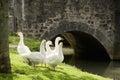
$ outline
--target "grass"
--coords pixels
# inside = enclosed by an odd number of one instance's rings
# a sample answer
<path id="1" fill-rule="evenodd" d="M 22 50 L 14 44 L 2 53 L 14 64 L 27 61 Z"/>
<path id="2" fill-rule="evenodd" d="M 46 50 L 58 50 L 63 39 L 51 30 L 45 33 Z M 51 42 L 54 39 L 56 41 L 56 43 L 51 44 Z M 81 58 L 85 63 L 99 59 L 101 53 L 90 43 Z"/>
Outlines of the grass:
<path id="1" fill-rule="evenodd" d="M 27 45 L 30 49 L 32 51 L 39 51 L 40 41 L 35 39 L 36 38 L 30 37 L 32 38 L 26 38 L 25 36 L 24 41 L 25 45 Z M 19 39 L 19 37 L 17 36 L 9 36 L 9 44 L 10 46 L 17 45 L 18 45 Z"/>
<path id="2" fill-rule="evenodd" d="M 68 65 L 64 63 L 61 64 L 57 66 L 56 71 L 49 70 L 49 68 L 39 65 L 38 65 L 35 70 L 33 67 L 29 66 L 23 62 L 23 60 L 18 54 L 16 50 L 16 48 L 12 48 L 10 47 L 10 55 L 12 70 L 13 73 L 11 74 L 2 74 L 1 72 L 0 76 L 0 80 L 110 80 L 112 79 L 101 77 L 102 76 L 95 75 L 85 72 L 81 71 L 81 70 L 76 68 L 76 67 Z M 28 45 L 32 51 L 40 49 L 39 48 L 40 41 L 39 43 L 39 41 L 32 38 L 33 39 L 29 38 L 25 38 L 25 42 L 27 46 Z M 19 40 L 19 38 L 14 36 L 10 36 L 9 41 L 10 46 L 12 45 L 17 45 Z"/>

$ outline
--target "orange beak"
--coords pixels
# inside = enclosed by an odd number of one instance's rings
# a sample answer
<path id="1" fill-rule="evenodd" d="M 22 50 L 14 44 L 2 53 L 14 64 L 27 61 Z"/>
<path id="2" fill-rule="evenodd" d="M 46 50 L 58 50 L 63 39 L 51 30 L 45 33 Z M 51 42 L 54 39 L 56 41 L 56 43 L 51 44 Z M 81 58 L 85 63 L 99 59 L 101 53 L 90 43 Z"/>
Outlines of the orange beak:
<path id="1" fill-rule="evenodd" d="M 18 32 L 15 33 L 18 35 Z"/>
<path id="2" fill-rule="evenodd" d="M 61 40 L 64 40 L 62 37 Z"/>

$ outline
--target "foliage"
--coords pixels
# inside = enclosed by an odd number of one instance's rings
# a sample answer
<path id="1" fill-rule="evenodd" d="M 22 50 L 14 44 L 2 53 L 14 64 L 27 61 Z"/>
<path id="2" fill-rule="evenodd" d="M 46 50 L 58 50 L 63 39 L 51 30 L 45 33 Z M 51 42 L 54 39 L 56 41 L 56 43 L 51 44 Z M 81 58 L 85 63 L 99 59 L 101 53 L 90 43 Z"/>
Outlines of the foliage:
<path id="1" fill-rule="evenodd" d="M 40 41 L 32 37 L 30 38 L 24 37 L 24 41 L 25 45 L 27 45 L 30 49 L 32 51 L 39 51 Z M 14 45 L 18 45 L 19 41 L 19 37 L 17 36 L 9 36 L 9 42 L 10 46 Z"/>
<path id="2" fill-rule="evenodd" d="M 0 80 L 112 80 L 108 78 L 104 78 L 100 76 L 91 74 L 86 72 L 82 72 L 81 70 L 76 68 L 76 67 L 68 65 L 64 63 L 61 64 L 57 66 L 55 71 L 49 69 L 47 64 L 47 67 L 43 66 L 45 65 L 37 65 L 35 69 L 31 66 L 29 66 L 23 62 L 23 61 L 22 57 L 19 56 L 16 50 L 16 48 L 10 48 L 10 54 L 12 69 L 13 74 L 0 74 Z M 14 39 L 12 38 L 17 38 L 12 36 L 10 38 L 10 45 L 14 44 L 14 45 L 18 42 L 16 41 L 20 41 L 18 39 Z M 32 49 L 33 49 L 31 45 L 33 44 L 30 45 Z M 28 40 L 30 39 L 26 39 L 24 40 Z M 34 39 L 33 42 L 34 44 Z M 13 42 L 14 41 L 16 42 Z"/>

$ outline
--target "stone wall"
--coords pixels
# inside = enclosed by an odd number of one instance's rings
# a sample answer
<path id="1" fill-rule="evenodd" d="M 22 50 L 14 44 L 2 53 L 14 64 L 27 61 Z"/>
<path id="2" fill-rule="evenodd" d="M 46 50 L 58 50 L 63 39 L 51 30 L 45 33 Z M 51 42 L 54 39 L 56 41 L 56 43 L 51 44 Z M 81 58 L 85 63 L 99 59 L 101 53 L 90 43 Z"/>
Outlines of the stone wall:
<path id="1" fill-rule="evenodd" d="M 16 31 L 18 30 L 23 31 L 26 35 L 27 36 L 33 36 L 40 37 L 41 34 L 47 29 L 51 27 L 56 27 L 52 25 L 57 25 L 62 19 L 67 20 L 71 22 L 80 22 L 84 23 L 88 25 L 92 28 L 101 30 L 106 36 L 110 38 L 110 40 L 111 40 L 115 39 L 109 36 L 112 36 L 114 29 L 114 4 L 113 0 L 76 0 L 13 0 L 14 4 L 14 8 L 13 13 L 14 16 L 12 18 L 14 17 L 14 21 L 12 26 L 10 27 L 14 26 L 14 27 Z M 24 7 L 24 11 L 23 8 L 23 6 Z M 23 5 L 24 3 L 24 6 Z"/>
<path id="2" fill-rule="evenodd" d="M 113 0 L 78 0 L 75 2 L 74 0 L 70 2 L 66 5 L 66 7 L 67 5 L 66 10 L 65 16 L 66 14 L 66 19 L 70 22 L 81 22 L 87 24 L 89 27 L 90 28 L 94 30 L 95 32 L 96 30 L 95 34 L 92 35 L 93 36 L 95 35 L 95 37 L 99 36 L 99 39 L 98 40 L 102 43 L 103 43 L 104 47 L 107 46 L 106 48 L 108 52 L 109 53 L 110 53 L 111 58 L 113 58 L 113 54 L 115 54 L 115 52 L 113 48 L 114 48 L 115 38 L 115 5 Z M 98 31 L 99 31 L 104 34 L 104 35 L 107 40 L 105 41 L 101 35 Z M 102 41 L 103 39 L 103 42 Z"/>
<path id="3" fill-rule="evenodd" d="M 115 29 L 114 36 L 115 34 L 114 38 L 115 36 L 114 47 L 114 57 L 117 59 L 119 59 L 120 53 L 120 7 L 119 3 L 120 5 L 120 0 L 115 0 L 115 8 L 116 6 L 115 11 L 115 26 L 114 27 Z"/>
<path id="4" fill-rule="evenodd" d="M 21 31 L 27 36 L 31 36 L 40 37 L 40 36 L 43 32 L 43 31 L 47 29 L 47 27 L 51 26 L 52 23 L 53 25 L 53 19 L 55 16 L 55 21 L 57 21 L 56 17 L 58 14 L 58 18 L 60 13 L 60 16 L 61 14 L 62 16 L 65 9 L 65 5 L 66 1 L 64 0 L 12 0 L 12 2 L 10 11 L 11 14 L 10 19 L 11 19 L 10 22 L 11 23 L 10 28 L 14 30 L 13 31 Z M 11 28 L 13 25 L 15 29 Z M 12 6 L 13 6 L 15 7 L 11 7 Z M 9 30 L 11 31 L 13 30 Z"/>
<path id="5" fill-rule="evenodd" d="M 57 28 L 61 21 L 74 22 L 86 24 L 89 27 L 87 31 L 92 30 L 94 30 L 94 34 L 91 36 L 98 36 L 100 37 L 99 40 L 101 42 L 100 40 L 104 40 L 102 36 L 98 32 L 102 33 L 107 40 L 103 43 L 108 46 L 107 48 L 109 49 L 112 54 L 110 55 L 115 55 L 116 59 L 119 54 L 120 42 L 120 37 L 119 39 L 120 34 L 119 27 L 120 6 L 119 5 L 120 1 L 118 0 L 12 0 L 10 8 L 10 22 L 9 20 L 10 26 L 10 32 L 18 31 L 22 31 L 25 35 L 26 36 L 33 36 L 37 38 L 39 38 L 44 35 L 46 31 L 48 32 L 53 29 Z M 83 32 L 85 32 L 84 30 Z"/>
<path id="6" fill-rule="evenodd" d="M 66 16 L 68 21 L 73 22 L 81 22 L 86 24 L 90 26 L 88 27 L 94 28 L 92 29 L 97 29 L 104 33 L 107 36 L 105 37 L 109 37 L 112 42 L 114 38 L 113 39 L 114 34 L 113 36 L 114 31 L 113 33 L 114 29 L 114 4 L 113 0 L 77 0 L 77 2 L 76 2 L 73 0 L 73 2 L 68 4 L 68 7 L 66 9 Z"/>

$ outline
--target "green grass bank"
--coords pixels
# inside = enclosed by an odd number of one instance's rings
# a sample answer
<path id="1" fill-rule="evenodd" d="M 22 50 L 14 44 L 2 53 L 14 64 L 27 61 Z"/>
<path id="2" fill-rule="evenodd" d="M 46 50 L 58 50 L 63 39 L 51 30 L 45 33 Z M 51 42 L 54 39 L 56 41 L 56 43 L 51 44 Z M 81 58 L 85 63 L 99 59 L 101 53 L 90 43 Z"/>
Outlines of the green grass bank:
<path id="1" fill-rule="evenodd" d="M 56 71 L 49 70 L 49 68 L 48 67 L 44 67 L 44 65 L 38 65 L 35 70 L 32 66 L 29 66 L 23 62 L 23 61 L 22 57 L 19 56 L 17 52 L 16 45 L 17 45 L 19 41 L 19 37 L 14 36 L 10 36 L 9 38 L 10 54 L 12 73 L 13 72 L 12 74 L 2 74 L 1 72 L 0 76 L 0 80 L 113 80 L 109 78 L 105 78 L 101 76 L 85 72 L 81 71 L 81 70 L 76 68 L 76 67 L 68 65 L 64 63 L 61 64 L 57 66 Z M 33 38 L 25 38 L 24 41 L 25 39 L 25 44 L 30 47 L 31 51 L 39 51 L 40 41 Z"/>

